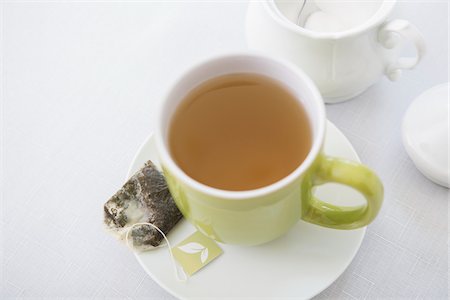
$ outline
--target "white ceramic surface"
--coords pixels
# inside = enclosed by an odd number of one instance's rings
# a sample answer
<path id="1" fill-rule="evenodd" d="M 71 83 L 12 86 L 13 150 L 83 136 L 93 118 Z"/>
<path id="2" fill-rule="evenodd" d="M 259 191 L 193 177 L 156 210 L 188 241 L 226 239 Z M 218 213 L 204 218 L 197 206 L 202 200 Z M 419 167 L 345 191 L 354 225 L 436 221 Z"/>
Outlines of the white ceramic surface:
<path id="1" fill-rule="evenodd" d="M 374 16 L 379 9 L 383 1 L 382 0 L 362 1 L 343 1 L 337 0 L 333 1 L 313 0 L 305 3 L 306 10 L 301 12 L 299 20 L 305 20 L 304 24 L 300 23 L 299 25 L 305 28 L 313 31 L 332 32 L 337 32 L 347 30 L 362 24 Z M 318 9 L 317 11 L 310 12 L 310 11 Z"/>
<path id="2" fill-rule="evenodd" d="M 215 261 L 189 279 L 187 283 L 178 282 L 175 277 L 167 248 L 161 248 L 148 252 L 136 254 L 137 259 L 152 279 L 173 295 L 181 299 L 214 299 L 232 297 L 246 298 L 251 297 L 258 299 L 264 298 L 293 297 L 297 299 L 307 299 L 321 292 L 340 276 L 350 263 L 358 251 L 366 229 L 344 231 L 329 229 L 299 221 L 288 234 L 272 242 L 256 247 L 240 247 L 220 244 L 225 253 Z M 359 162 L 358 156 L 347 139 L 334 125 L 328 122 L 325 144 L 325 153 Z M 323 199 L 333 198 L 340 204 L 354 205 L 363 200 L 359 194 L 348 188 L 330 184 L 319 188 L 316 192 Z M 129 169 L 128 177 L 137 171 L 144 162 L 150 159 L 159 166 L 154 140 L 151 135 L 139 149 Z M 182 240 L 196 229 L 184 219 L 169 233 L 168 238 L 174 245 Z"/>
<path id="3" fill-rule="evenodd" d="M 383 1 L 375 14 L 364 23 L 340 32 L 317 32 L 306 29 L 294 24 L 297 18 L 300 2 L 296 1 L 286 1 L 270 0 L 268 1 L 250 1 L 248 8 L 246 22 L 246 33 L 247 43 L 250 48 L 255 49 L 288 59 L 302 68 L 314 81 L 325 98 L 325 102 L 334 103 L 350 99 L 361 93 L 381 78 L 384 73 L 390 80 L 397 80 L 400 76 L 403 69 L 411 69 L 418 64 L 425 52 L 425 42 L 417 28 L 405 20 L 399 20 L 386 21 L 396 1 Z M 406 42 L 412 42 L 417 50 L 417 57 L 400 57 L 402 48 Z M 302 14 L 306 17 L 317 9 L 312 1 L 308 1 Z"/>
<path id="4" fill-rule="evenodd" d="M 449 142 L 450 138 L 449 133 L 449 122 L 450 104 L 449 95 L 450 83 L 443 83 L 425 91 L 412 102 L 403 119 L 402 132 L 403 143 L 408 154 L 418 169 L 428 178 L 436 183 L 449 188 L 449 175 L 450 171 L 449 158 Z"/>
<path id="5" fill-rule="evenodd" d="M 308 2 L 315 5 L 322 11 L 327 14 L 335 16 L 353 25 L 354 26 L 359 25 L 364 23 L 376 14 L 381 5 L 384 0 L 357 1 L 328 0 L 327 0 L 309 0 Z"/>

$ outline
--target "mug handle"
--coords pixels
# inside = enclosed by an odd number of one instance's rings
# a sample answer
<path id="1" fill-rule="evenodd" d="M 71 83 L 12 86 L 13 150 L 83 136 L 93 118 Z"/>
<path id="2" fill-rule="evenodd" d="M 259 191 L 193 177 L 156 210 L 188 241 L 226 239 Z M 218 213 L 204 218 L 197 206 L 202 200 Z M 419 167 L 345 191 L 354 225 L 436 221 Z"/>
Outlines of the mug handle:
<path id="1" fill-rule="evenodd" d="M 302 204 L 302 218 L 304 221 L 326 227 L 337 229 L 356 229 L 368 225 L 377 215 L 381 207 L 383 200 L 383 186 L 379 178 L 372 170 L 361 164 L 346 160 L 322 155 L 319 159 L 317 167 L 314 172 L 310 181 L 306 181 L 310 186 L 305 189 L 308 194 Z M 325 202 L 312 195 L 312 187 L 330 182 L 339 183 L 353 188 L 361 193 L 366 199 L 366 205 L 351 207 L 333 205 Z"/>
<path id="2" fill-rule="evenodd" d="M 401 76 L 403 69 L 413 69 L 421 60 L 425 54 L 426 50 L 426 44 L 422 35 L 418 29 L 408 21 L 401 19 L 397 19 L 388 22 L 382 25 L 378 32 L 378 41 L 385 49 L 392 49 L 399 45 L 400 41 L 399 37 L 412 41 L 417 51 L 417 57 L 401 57 L 396 61 L 388 65 L 385 70 L 385 75 L 392 81 L 398 80 Z"/>

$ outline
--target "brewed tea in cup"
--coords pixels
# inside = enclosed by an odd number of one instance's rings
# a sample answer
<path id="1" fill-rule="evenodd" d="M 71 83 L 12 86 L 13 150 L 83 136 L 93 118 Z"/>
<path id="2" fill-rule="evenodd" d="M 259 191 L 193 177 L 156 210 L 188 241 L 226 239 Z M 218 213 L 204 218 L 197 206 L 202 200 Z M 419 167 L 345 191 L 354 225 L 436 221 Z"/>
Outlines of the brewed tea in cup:
<path id="1" fill-rule="evenodd" d="M 155 135 L 157 149 L 162 167 L 172 196 L 183 215 L 201 232 L 211 238 L 224 243 L 246 245 L 256 245 L 270 241 L 284 234 L 300 220 L 335 229 L 354 229 L 368 225 L 377 215 L 383 201 L 383 187 L 378 177 L 368 168 L 358 163 L 327 156 L 321 152 L 325 134 L 326 116 L 321 95 L 309 77 L 293 64 L 263 55 L 252 53 L 241 53 L 214 57 L 194 66 L 183 74 L 174 84 L 165 98 L 158 116 L 158 128 Z M 359 191 L 366 199 L 366 205 L 354 207 L 335 206 L 315 197 L 312 192 L 313 187 L 327 182 L 341 183 Z"/>

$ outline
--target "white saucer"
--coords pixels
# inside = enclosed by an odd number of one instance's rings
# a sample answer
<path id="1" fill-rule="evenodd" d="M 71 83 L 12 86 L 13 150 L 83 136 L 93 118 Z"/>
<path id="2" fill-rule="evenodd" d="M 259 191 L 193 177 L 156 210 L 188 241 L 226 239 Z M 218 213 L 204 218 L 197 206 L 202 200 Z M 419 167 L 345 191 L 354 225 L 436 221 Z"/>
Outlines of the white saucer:
<path id="1" fill-rule="evenodd" d="M 438 184 L 449 188 L 450 167 L 449 162 L 449 108 L 450 102 L 449 95 L 450 83 L 443 83 L 425 91 L 412 102 L 407 111 L 403 119 L 402 132 L 403 144 L 408 154 L 418 169 L 428 178 Z"/>
<path id="2" fill-rule="evenodd" d="M 194 275 L 185 283 L 176 280 L 167 248 L 161 248 L 143 253 L 136 253 L 136 258 L 148 274 L 162 287 L 171 294 L 180 299 L 210 299 L 237 298 L 270 299 L 290 297 L 297 299 L 308 299 L 323 291 L 343 273 L 357 253 L 365 233 L 365 228 L 348 231 L 328 229 L 299 221 L 297 225 L 283 237 L 261 246 L 251 247 L 243 247 L 220 244 L 224 252 L 219 258 Z M 358 157 L 352 146 L 343 134 L 332 124 L 328 122 L 324 153 L 331 155 L 359 161 Z M 362 197 L 351 189 L 329 184 L 317 189 L 316 194 L 327 201 L 333 197 L 333 203 L 353 205 L 362 201 Z M 129 176 L 137 171 L 149 158 L 158 166 L 158 161 L 153 139 L 151 135 L 141 147 L 135 157 L 128 172 Z M 182 220 L 167 236 L 174 246 L 196 230 L 188 221 Z"/>

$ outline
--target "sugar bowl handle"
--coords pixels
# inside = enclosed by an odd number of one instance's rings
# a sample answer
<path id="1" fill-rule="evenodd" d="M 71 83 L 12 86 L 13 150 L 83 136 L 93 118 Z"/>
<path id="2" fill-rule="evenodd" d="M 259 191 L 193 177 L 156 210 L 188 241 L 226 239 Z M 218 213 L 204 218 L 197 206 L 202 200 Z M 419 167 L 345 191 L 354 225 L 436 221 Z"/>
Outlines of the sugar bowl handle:
<path id="1" fill-rule="evenodd" d="M 378 32 L 378 41 L 385 49 L 392 49 L 399 46 L 402 40 L 407 40 L 413 43 L 417 51 L 417 55 L 414 57 L 400 57 L 394 62 L 387 65 L 385 70 L 385 74 L 391 81 L 395 81 L 399 79 L 403 69 L 413 69 L 422 59 L 426 51 L 426 46 L 424 38 L 418 29 L 408 21 L 400 19 L 396 19 L 385 23 L 381 27 Z"/>

